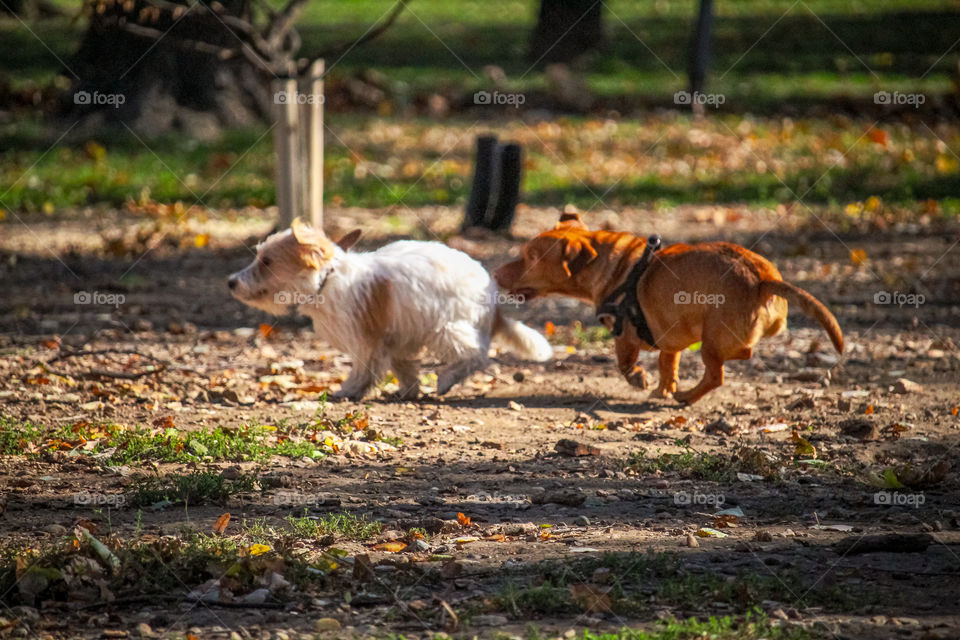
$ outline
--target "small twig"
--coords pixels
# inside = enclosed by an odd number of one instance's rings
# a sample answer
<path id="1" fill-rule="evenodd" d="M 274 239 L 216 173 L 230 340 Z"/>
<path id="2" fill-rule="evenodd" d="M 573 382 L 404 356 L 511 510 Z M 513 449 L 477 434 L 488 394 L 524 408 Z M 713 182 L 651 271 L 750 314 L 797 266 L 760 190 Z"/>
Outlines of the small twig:
<path id="1" fill-rule="evenodd" d="M 158 595 L 140 595 L 117 598 L 109 601 L 100 601 L 84 605 L 78 608 L 83 610 L 107 607 L 117 605 L 138 604 L 144 602 L 180 602 L 239 609 L 284 609 L 288 604 L 280 603 L 262 603 L 258 604 L 241 602 L 224 602 L 192 599 L 182 596 Z"/>
<path id="2" fill-rule="evenodd" d="M 88 378 L 93 377 L 99 377 L 114 378 L 130 380 L 135 380 L 146 376 L 158 374 L 167 370 L 166 367 L 159 367 L 153 370 L 147 370 L 136 372 L 127 372 L 113 371 L 101 369 L 92 369 L 83 373 L 83 376 Z"/>

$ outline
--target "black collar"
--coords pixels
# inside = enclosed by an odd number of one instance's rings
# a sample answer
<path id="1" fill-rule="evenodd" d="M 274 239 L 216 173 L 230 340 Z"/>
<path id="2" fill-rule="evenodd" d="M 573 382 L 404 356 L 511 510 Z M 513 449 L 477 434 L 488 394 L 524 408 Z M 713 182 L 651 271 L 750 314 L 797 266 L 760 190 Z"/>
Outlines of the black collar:
<path id="1" fill-rule="evenodd" d="M 330 275 L 332 274 L 334 270 L 333 267 L 330 267 L 323 276 L 316 290 L 316 294 L 320 294 L 324 288 Z"/>
<path id="2" fill-rule="evenodd" d="M 652 334 L 637 298 L 637 287 L 640 279 L 652 260 L 654 253 L 660 248 L 661 238 L 659 234 L 650 235 L 641 258 L 633 265 L 624 283 L 605 298 L 597 308 L 596 315 L 601 321 L 606 317 L 612 317 L 614 321 L 612 334 L 616 339 L 622 335 L 624 318 L 628 318 L 635 327 L 639 338 L 654 348 L 655 342 Z"/>

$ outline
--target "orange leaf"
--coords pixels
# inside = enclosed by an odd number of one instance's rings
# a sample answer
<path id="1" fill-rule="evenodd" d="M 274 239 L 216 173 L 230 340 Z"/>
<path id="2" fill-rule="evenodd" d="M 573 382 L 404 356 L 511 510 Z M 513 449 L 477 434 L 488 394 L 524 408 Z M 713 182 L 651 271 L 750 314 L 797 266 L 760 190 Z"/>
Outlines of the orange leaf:
<path id="1" fill-rule="evenodd" d="M 860 265 L 864 264 L 867 260 L 867 255 L 865 251 L 861 249 L 854 249 L 850 250 L 850 259 L 854 265 Z"/>
<path id="2" fill-rule="evenodd" d="M 506 538 L 504 534 L 495 534 L 484 538 L 485 540 L 502 542 L 506 540 Z"/>
<path id="3" fill-rule="evenodd" d="M 457 517 L 458 521 L 460 525 L 465 527 L 471 525 L 471 519 L 461 512 L 458 512 Z"/>
<path id="4" fill-rule="evenodd" d="M 228 512 L 221 515 L 217 520 L 213 528 L 214 533 L 223 534 L 229 523 L 232 515 Z"/>
<path id="5" fill-rule="evenodd" d="M 60 338 L 56 336 L 56 338 L 48 340 L 43 341 L 42 344 L 45 347 L 49 349 L 59 349 L 60 345 Z"/>
<path id="6" fill-rule="evenodd" d="M 551 336 L 555 335 L 556 331 L 556 327 L 554 323 L 548 320 L 545 324 L 545 333 L 547 336 Z"/>
<path id="7" fill-rule="evenodd" d="M 270 338 L 274 332 L 274 326 L 267 324 L 260 324 L 259 329 L 261 335 L 265 338 Z"/>
<path id="8" fill-rule="evenodd" d="M 870 405 L 866 408 L 865 413 L 865 414 L 869 415 L 874 413 L 874 406 L 872 405 Z"/>
<path id="9" fill-rule="evenodd" d="M 960 406 L 953 406 L 951 410 L 951 415 L 953 416 L 957 416 L 960 411 Z"/>
<path id="10" fill-rule="evenodd" d="M 377 544 L 373 547 L 375 550 L 384 551 L 395 553 L 402 551 L 407 546 L 405 543 L 397 541 L 391 541 Z"/>
<path id="11" fill-rule="evenodd" d="M 887 135 L 884 130 L 875 128 L 870 131 L 869 135 L 872 142 L 885 146 L 887 145 Z"/>
<path id="12" fill-rule="evenodd" d="M 552 536 L 552 534 L 548 531 L 542 531 L 541 534 L 541 540 L 549 540 Z"/>

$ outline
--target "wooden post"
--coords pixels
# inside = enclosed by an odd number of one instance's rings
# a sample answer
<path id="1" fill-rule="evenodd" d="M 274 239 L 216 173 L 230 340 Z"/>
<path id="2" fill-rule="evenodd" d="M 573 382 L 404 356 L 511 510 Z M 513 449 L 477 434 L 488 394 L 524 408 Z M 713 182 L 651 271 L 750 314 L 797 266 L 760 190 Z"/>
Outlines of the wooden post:
<path id="1" fill-rule="evenodd" d="M 489 204 L 494 179 L 497 143 L 497 137 L 492 135 L 477 136 L 474 174 L 464 219 L 463 228 L 483 226 Z"/>
<path id="2" fill-rule="evenodd" d="M 299 161 L 299 131 L 297 93 L 297 81 L 293 79 L 284 79 L 273 82 L 276 123 L 274 137 L 277 160 L 276 167 L 276 184 L 277 202 L 279 211 L 278 228 L 283 229 L 289 227 L 294 217 L 301 214 L 302 206 L 299 185 L 296 174 L 301 169 Z"/>
<path id="3" fill-rule="evenodd" d="M 509 229 L 513 221 L 520 193 L 523 166 L 521 145 L 514 143 L 508 143 L 498 147 L 497 160 L 499 169 L 497 176 L 495 188 L 496 198 L 490 217 L 485 226 L 491 230 L 498 231 Z"/>
<path id="4" fill-rule="evenodd" d="M 301 108 L 301 119 L 304 124 L 303 170 L 299 174 L 303 176 L 303 216 L 316 229 L 323 229 L 324 130 L 323 132 L 324 104 L 324 86 L 323 75 L 325 71 L 325 61 L 316 59 L 304 77 L 300 79 Z"/>
<path id="5" fill-rule="evenodd" d="M 691 105 L 695 114 L 702 115 L 704 110 L 704 105 L 695 99 L 695 94 L 702 93 L 705 83 L 710 51 L 711 25 L 713 21 L 712 0 L 700 0 L 700 7 L 691 48 L 691 52 L 689 72 Z"/>

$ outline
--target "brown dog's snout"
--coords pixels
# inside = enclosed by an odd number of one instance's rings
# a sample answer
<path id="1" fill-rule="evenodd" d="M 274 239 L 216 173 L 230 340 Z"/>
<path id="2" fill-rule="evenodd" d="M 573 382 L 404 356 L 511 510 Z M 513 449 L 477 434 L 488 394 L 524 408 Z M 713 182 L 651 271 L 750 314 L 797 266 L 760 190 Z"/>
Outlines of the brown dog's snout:
<path id="1" fill-rule="evenodd" d="M 500 287 L 509 288 L 513 287 L 517 278 L 518 267 L 516 262 L 512 262 L 504 265 L 495 270 L 493 275 L 494 279 Z"/>
<path id="2" fill-rule="evenodd" d="M 230 276 L 227 281 L 227 285 L 230 290 L 234 290 L 236 287 L 238 283 L 238 278 L 235 276 Z"/>

